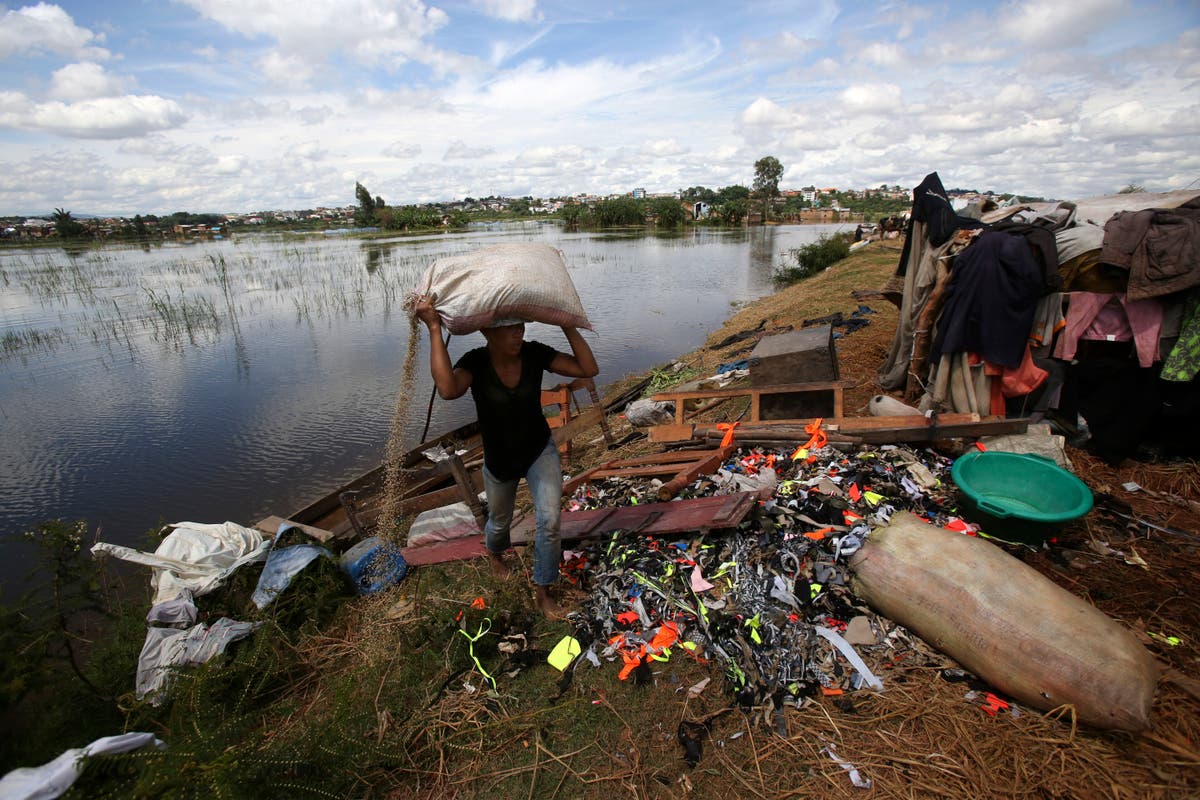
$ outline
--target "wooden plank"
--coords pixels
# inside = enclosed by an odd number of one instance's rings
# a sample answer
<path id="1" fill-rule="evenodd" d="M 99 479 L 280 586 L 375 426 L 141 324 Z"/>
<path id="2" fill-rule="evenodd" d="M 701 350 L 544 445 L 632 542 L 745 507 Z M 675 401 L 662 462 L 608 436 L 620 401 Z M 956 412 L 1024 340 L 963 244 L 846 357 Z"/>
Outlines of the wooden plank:
<path id="1" fill-rule="evenodd" d="M 854 417 L 829 420 L 837 425 L 837 430 L 856 433 L 868 430 L 880 429 L 926 427 L 931 425 L 930 418 L 922 416 L 870 416 L 866 417 Z M 946 413 L 937 415 L 936 421 L 939 426 L 948 425 L 968 424 L 983 421 L 979 414 L 972 413 Z M 987 420 L 998 420 L 1003 418 L 997 417 L 988 417 Z"/>
<path id="2" fill-rule="evenodd" d="M 660 500 L 668 500 L 693 481 L 700 475 L 714 472 L 717 468 L 736 448 L 733 444 L 713 452 L 677 474 L 673 479 L 659 488 L 658 495 Z"/>
<path id="3" fill-rule="evenodd" d="M 272 538 L 276 536 L 281 525 L 286 524 L 302 530 L 306 534 L 321 543 L 325 543 L 336 537 L 332 531 L 298 523 L 275 516 L 270 516 L 254 524 L 255 528 L 270 535 Z"/>
<path id="4" fill-rule="evenodd" d="M 402 548 L 401 554 L 409 566 L 419 566 L 473 559 L 487 554 L 482 533 L 417 547 Z"/>
<path id="5" fill-rule="evenodd" d="M 459 485 L 453 485 L 448 487 L 413 498 L 400 503 L 397 509 L 397 514 L 401 517 L 414 515 L 420 512 L 442 507 L 465 500 Z M 369 507 L 360 506 L 357 511 L 357 517 L 360 524 L 365 528 L 372 528 L 378 523 L 382 510 L 381 504 L 376 504 Z M 344 527 L 352 530 L 352 525 L 347 521 Z M 342 525 L 334 527 L 334 531 L 342 530 Z"/>
<path id="6" fill-rule="evenodd" d="M 880 444 L 899 442 L 920 442 L 954 438 L 977 438 L 983 436 L 1023 433 L 1028 429 L 1029 420 L 1024 418 L 977 422 L 957 425 L 942 425 L 901 429 L 861 431 L 857 434 L 867 443 Z"/>
<path id="7" fill-rule="evenodd" d="M 693 425 L 689 423 L 680 424 L 674 423 L 651 426 L 649 433 L 649 440 L 653 443 L 669 443 L 690 440 L 693 434 Z"/>
<path id="8" fill-rule="evenodd" d="M 758 495 L 755 491 L 736 494 L 572 512 L 563 512 L 561 520 L 560 539 L 570 541 L 594 538 L 616 530 L 636 530 L 645 535 L 664 535 L 691 532 L 703 532 L 736 526 L 757 503 Z M 533 525 L 528 523 L 513 527 L 510 536 L 513 543 L 528 544 L 534 537 Z"/>
<path id="9" fill-rule="evenodd" d="M 640 477 L 666 475 L 674 475 L 690 467 L 695 463 L 695 459 L 682 463 L 652 464 L 644 466 L 602 469 L 592 474 L 592 479 L 600 479 L 612 477 Z"/>
<path id="10" fill-rule="evenodd" d="M 590 481 L 594 474 L 608 465 L 604 464 L 586 471 L 566 482 L 563 486 L 563 495 L 568 496 L 572 495 L 578 487 Z"/>
<path id="11" fill-rule="evenodd" d="M 643 465 L 672 463 L 679 464 L 695 462 L 697 460 L 714 454 L 717 450 L 676 450 L 646 455 L 646 456 L 615 460 L 607 462 L 605 467 L 643 466 Z"/>
<path id="12" fill-rule="evenodd" d="M 858 417 L 823 418 L 822 426 L 828 433 L 837 431 L 856 434 L 868 430 L 926 428 L 931 425 L 928 418 L 916 416 L 871 416 Z M 792 433 L 799 438 L 805 427 L 813 422 L 815 417 L 791 420 L 761 420 L 754 422 L 742 422 L 735 430 L 735 436 L 752 433 L 787 438 Z M 977 414 L 967 413 L 940 414 L 937 418 L 938 426 L 956 425 L 1003 420 L 999 417 L 982 418 Z M 698 423 L 693 425 L 693 438 L 721 435 L 716 424 L 704 424 Z"/>
<path id="13" fill-rule="evenodd" d="M 597 407 L 588 407 L 559 427 L 552 429 L 551 434 L 556 445 L 560 445 L 567 441 L 581 434 L 584 430 L 600 423 L 604 418 L 604 413 L 602 409 Z"/>
<path id="14" fill-rule="evenodd" d="M 486 522 L 487 516 L 478 497 L 479 491 L 470 474 L 464 465 L 460 457 L 456 455 L 452 455 L 444 462 L 452 475 L 459 492 L 481 530 Z"/>
<path id="15" fill-rule="evenodd" d="M 723 398 L 784 393 L 798 393 L 852 387 L 856 384 L 851 381 L 828 381 L 822 382 L 798 383 L 759 387 L 740 387 L 717 389 L 673 392 L 668 390 L 652 395 L 651 399 L 658 401 L 665 400 L 685 400 L 694 399 Z"/>

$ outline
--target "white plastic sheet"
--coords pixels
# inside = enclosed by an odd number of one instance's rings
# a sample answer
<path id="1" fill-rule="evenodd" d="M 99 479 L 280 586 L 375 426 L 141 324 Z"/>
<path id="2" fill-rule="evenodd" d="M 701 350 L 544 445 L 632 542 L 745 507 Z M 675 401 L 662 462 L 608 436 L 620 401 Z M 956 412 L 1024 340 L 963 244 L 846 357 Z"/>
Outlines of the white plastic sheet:
<path id="1" fill-rule="evenodd" d="M 177 598 L 184 590 L 189 590 L 197 597 L 216 588 L 234 571 L 245 564 L 265 560 L 270 543 L 261 533 L 233 522 L 210 524 L 183 522 L 172 525 L 173 529 L 152 554 L 100 541 L 90 549 L 93 554 L 106 553 L 124 560 L 149 566 L 154 570 L 150 584 L 155 590 L 154 605 Z"/>
<path id="2" fill-rule="evenodd" d="M 71 787 L 83 770 L 82 760 L 87 757 L 123 753 L 149 745 L 164 749 L 166 745 L 151 733 L 133 732 L 119 735 L 100 738 L 81 748 L 73 748 L 66 751 L 52 761 L 39 767 L 13 769 L 0 780 L 0 800 L 46 800 L 59 797 Z"/>
<path id="3" fill-rule="evenodd" d="M 148 628 L 147 635 L 139 660 L 135 684 L 137 698 L 156 695 L 165 688 L 169 679 L 171 668 L 199 665 L 224 652 L 228 645 L 250 635 L 261 623 L 241 622 L 222 617 L 209 626 L 202 623 L 184 630 L 173 628 Z"/>

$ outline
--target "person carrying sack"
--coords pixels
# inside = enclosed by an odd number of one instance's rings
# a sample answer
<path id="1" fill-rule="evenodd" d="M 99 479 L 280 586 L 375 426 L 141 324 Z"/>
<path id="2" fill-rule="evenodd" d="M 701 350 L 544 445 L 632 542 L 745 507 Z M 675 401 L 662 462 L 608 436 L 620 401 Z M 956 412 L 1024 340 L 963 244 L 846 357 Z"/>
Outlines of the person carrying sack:
<path id="1" fill-rule="evenodd" d="M 576 327 L 561 326 L 572 351 L 569 355 L 537 341 L 524 341 L 525 323 L 506 320 L 481 330 L 488 344 L 468 351 L 453 366 L 442 334 L 442 320 L 435 307 L 436 295 L 418 295 L 413 311 L 428 329 L 430 338 L 430 369 L 440 398 L 454 400 L 470 390 L 476 407 L 484 452 L 483 481 L 488 504 L 485 543 L 494 574 L 504 578 L 512 572 L 501 556 L 510 546 L 509 536 L 519 479 L 525 478 L 533 500 L 536 523 L 533 576 L 538 606 L 547 617 L 561 617 L 562 611 L 548 591 L 559 576 L 562 478 L 560 455 L 542 411 L 540 397 L 543 372 L 547 371 L 571 378 L 593 378 L 599 371 L 592 351 Z"/>

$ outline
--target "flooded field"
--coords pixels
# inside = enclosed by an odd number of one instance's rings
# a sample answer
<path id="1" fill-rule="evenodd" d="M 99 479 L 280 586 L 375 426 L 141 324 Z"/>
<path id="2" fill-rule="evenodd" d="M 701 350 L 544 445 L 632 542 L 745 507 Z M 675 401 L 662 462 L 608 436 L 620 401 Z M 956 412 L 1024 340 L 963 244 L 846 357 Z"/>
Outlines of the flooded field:
<path id="1" fill-rule="evenodd" d="M 7 594 L 30 567 L 22 533 L 46 518 L 84 519 L 104 540 L 141 546 L 146 532 L 165 522 L 248 522 L 272 513 L 284 514 L 382 461 L 410 329 L 402 301 L 433 258 L 504 240 L 542 240 L 562 249 L 596 333 L 586 334 L 599 360 L 599 386 L 665 362 L 695 347 L 741 303 L 771 291 L 770 276 L 793 249 L 839 226 L 786 226 L 735 231 L 696 230 L 677 235 L 565 232 L 553 224 L 526 223 L 474 229 L 468 233 L 389 239 L 252 236 L 187 245 L 0 250 L 0 549 L 0 580 Z M 435 434 L 471 419 L 474 410 L 468 397 L 449 403 L 434 401 L 430 431 Z M 426 369 L 421 369 L 406 433 L 415 440 L 422 434 L 432 386 Z M 560 330 L 531 324 L 526 336 L 566 349 Z M 453 337 L 451 358 L 483 343 L 482 336 Z M 427 364 L 427 343 L 421 342 L 418 364 Z"/>

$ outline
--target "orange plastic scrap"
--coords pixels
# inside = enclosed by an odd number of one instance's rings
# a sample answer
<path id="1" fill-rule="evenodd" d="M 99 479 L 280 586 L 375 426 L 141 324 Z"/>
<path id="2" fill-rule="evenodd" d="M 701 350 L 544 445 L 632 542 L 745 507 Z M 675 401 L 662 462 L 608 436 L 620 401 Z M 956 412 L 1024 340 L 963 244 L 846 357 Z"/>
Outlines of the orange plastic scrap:
<path id="1" fill-rule="evenodd" d="M 482 610 L 486 609 L 486 603 L 483 597 L 478 597 L 473 600 L 471 604 L 471 608 L 478 610 Z"/>
<path id="2" fill-rule="evenodd" d="M 734 429 L 741 423 L 736 421 L 732 423 L 720 423 L 716 426 L 718 431 L 725 431 L 724 436 L 720 445 L 721 448 L 727 447 L 733 444 L 734 440 Z"/>
<path id="3" fill-rule="evenodd" d="M 670 621 L 664 622 L 648 645 L 650 652 L 655 653 L 661 652 L 665 649 L 670 647 L 678 641 L 679 637 L 679 631 L 676 623 Z"/>
<path id="4" fill-rule="evenodd" d="M 634 651 L 621 650 L 620 652 L 624 665 L 618 675 L 619 679 L 623 681 L 627 679 L 632 672 L 641 664 L 645 656 L 645 645 Z"/>
<path id="5" fill-rule="evenodd" d="M 827 527 L 805 533 L 804 536 L 815 541 L 823 541 L 827 535 L 833 532 L 833 527 Z"/>
<path id="6" fill-rule="evenodd" d="M 616 615 L 616 619 L 619 623 L 627 625 L 633 625 L 637 623 L 639 619 L 637 612 L 632 610 L 619 613 Z"/>
<path id="7" fill-rule="evenodd" d="M 651 659 L 666 660 L 657 656 L 679 641 L 680 633 L 677 624 L 671 621 L 667 621 L 662 624 L 649 643 L 644 643 L 635 649 L 631 646 L 621 647 L 619 651 L 624 664 L 618 675 L 619 680 L 626 680 L 641 663 Z M 609 641 L 612 645 L 625 637 L 617 636 Z"/>
<path id="8" fill-rule="evenodd" d="M 984 703 L 980 706 L 982 710 L 990 716 L 995 717 L 999 711 L 1007 710 L 1011 707 L 1009 703 L 990 692 L 984 692 Z"/>
<path id="9" fill-rule="evenodd" d="M 827 446 L 828 438 L 822 427 L 823 418 L 818 418 L 805 426 L 805 432 L 809 433 L 811 437 L 807 442 L 795 450 L 789 458 L 794 461 L 804 459 L 809 463 L 815 462 L 815 457 L 809 454 L 809 450 L 818 449 Z"/>

